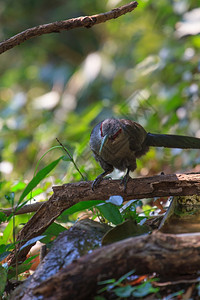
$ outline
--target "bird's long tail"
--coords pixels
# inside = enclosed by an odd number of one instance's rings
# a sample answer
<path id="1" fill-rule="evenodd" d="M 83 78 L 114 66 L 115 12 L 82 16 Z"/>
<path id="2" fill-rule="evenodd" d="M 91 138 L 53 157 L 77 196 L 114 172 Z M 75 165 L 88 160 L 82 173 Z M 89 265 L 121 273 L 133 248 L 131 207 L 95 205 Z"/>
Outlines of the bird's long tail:
<path id="1" fill-rule="evenodd" d="M 162 134 L 156 134 L 148 133 L 144 142 L 147 146 L 164 147 L 171 148 L 190 149 L 200 149 L 200 138 L 191 137 L 187 136 L 176 135 Z"/>

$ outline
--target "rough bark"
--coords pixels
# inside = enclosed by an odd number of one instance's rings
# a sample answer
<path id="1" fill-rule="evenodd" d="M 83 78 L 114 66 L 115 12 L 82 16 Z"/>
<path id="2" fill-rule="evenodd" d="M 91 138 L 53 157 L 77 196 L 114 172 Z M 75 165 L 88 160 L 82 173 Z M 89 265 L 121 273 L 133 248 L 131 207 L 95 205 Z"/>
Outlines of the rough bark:
<path id="1" fill-rule="evenodd" d="M 92 299 L 98 288 L 97 282 L 112 278 L 118 278 L 134 268 L 137 274 L 146 274 L 155 272 L 164 277 L 176 275 L 196 273 L 200 267 L 200 234 L 187 234 L 177 235 L 163 234 L 157 231 L 151 235 L 131 238 L 101 248 L 92 252 L 92 253 L 82 257 L 57 273 L 38 287 L 34 289 L 34 294 L 38 296 L 42 296 L 46 299 Z"/>
<path id="2" fill-rule="evenodd" d="M 87 253 L 92 250 L 101 247 L 101 242 L 102 238 L 107 231 L 112 228 L 108 225 L 93 221 L 89 219 L 84 219 L 86 220 L 81 220 L 73 225 L 70 229 L 63 232 L 56 239 L 53 244 L 44 258 L 40 263 L 34 273 L 25 280 L 12 294 L 10 300 L 35 300 L 38 298 L 33 295 L 33 290 L 43 282 L 51 277 L 71 263 Z"/>
<path id="3" fill-rule="evenodd" d="M 42 234 L 46 229 L 64 210 L 81 201 L 96 200 L 106 200 L 112 195 L 121 195 L 124 200 L 148 198 L 168 196 L 193 195 L 195 194 L 200 195 L 200 174 L 173 174 L 171 175 L 161 175 L 150 177 L 136 178 L 129 181 L 127 187 L 126 193 L 124 193 L 123 185 L 120 185 L 120 180 L 103 180 L 97 189 L 94 192 L 91 188 L 92 182 L 81 182 L 61 185 L 53 187 L 54 193 L 48 201 L 43 203 L 36 213 L 22 229 L 18 234 L 17 241 L 21 241 L 17 245 L 18 252 L 20 248 L 24 243 L 32 238 Z M 30 248 L 26 247 L 22 251 L 18 253 L 18 260 L 23 262 Z M 13 251 L 8 259 L 8 263 L 11 264 L 15 263 L 15 255 Z"/>
<path id="4" fill-rule="evenodd" d="M 178 176 L 179 179 L 181 175 L 181 180 L 185 180 L 195 184 L 199 182 L 198 174 L 175 174 L 171 175 L 162 175 L 160 179 L 158 176 L 151 177 L 155 179 L 157 177 L 159 182 L 161 182 L 164 178 L 164 181 L 166 177 L 162 177 L 164 176 L 168 176 L 167 178 L 172 177 L 172 182 L 174 177 L 174 176 Z M 24 206 L 19 210 L 14 214 L 17 215 L 32 212 L 36 212 L 45 202 L 38 202 Z M 8 216 L 13 212 L 13 208 L 7 208 L 9 209 L 0 210 Z M 68 184 L 68 188 L 71 189 L 75 189 L 77 188 L 77 184 L 75 183 L 70 183 L 72 184 Z M 184 186 L 184 190 L 183 191 L 181 186 L 180 195 L 185 195 L 187 192 L 187 196 L 189 195 L 186 190 L 186 186 Z M 63 189 L 63 186 L 57 186 L 53 187 L 54 191 L 58 190 L 58 191 Z M 78 183 L 78 188 L 82 186 L 83 193 L 84 191 L 84 187 L 87 187 L 88 183 L 90 186 L 90 182 L 85 184 L 83 187 L 81 181 L 81 185 Z M 193 192 L 197 191 L 197 187 L 195 186 L 192 190 L 191 187 L 190 185 L 190 191 L 192 191 L 191 195 Z M 141 190 L 141 188 L 138 193 L 138 199 L 140 198 Z M 128 195 L 128 194 L 124 196 L 125 200 Z M 162 192 L 160 191 L 162 190 L 158 189 L 158 193 Z M 94 194 L 93 191 L 91 191 L 93 197 Z M 140 177 L 139 181 L 143 180 Z M 170 192 L 174 191 L 172 190 L 172 188 Z M 148 178 L 150 177 L 145 177 Z M 194 193 L 197 194 L 199 193 Z"/>
<path id="5" fill-rule="evenodd" d="M 114 9 L 108 12 L 94 15 L 90 16 L 80 17 L 62 21 L 58 21 L 53 23 L 40 25 L 26 30 L 0 43 L 0 54 L 24 42 L 25 41 L 37 36 L 44 35 L 42 34 L 56 33 L 60 32 L 64 30 L 70 30 L 76 28 L 84 27 L 89 28 L 97 24 L 105 22 L 111 19 L 114 19 L 119 17 L 122 15 L 132 11 L 137 7 L 138 3 L 134 1 L 122 6 Z"/>

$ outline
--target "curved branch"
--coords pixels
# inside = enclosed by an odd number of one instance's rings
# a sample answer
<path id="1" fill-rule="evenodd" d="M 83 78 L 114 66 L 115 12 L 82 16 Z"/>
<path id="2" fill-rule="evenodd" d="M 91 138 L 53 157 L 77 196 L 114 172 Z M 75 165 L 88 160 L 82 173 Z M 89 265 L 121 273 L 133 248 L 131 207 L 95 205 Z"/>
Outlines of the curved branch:
<path id="1" fill-rule="evenodd" d="M 14 207 L 14 210 L 13 208 L 9 208 L 0 210 L 3 213 L 7 216 L 8 216 L 12 213 L 14 212 L 12 211 L 16 212 L 13 214 L 17 215 L 28 213 L 35 212 L 42 206 L 44 202 L 35 202 L 37 203 L 33 203 L 31 204 L 25 205 L 17 211 L 15 211 L 16 207 Z"/>
<path id="2" fill-rule="evenodd" d="M 129 180 L 126 193 L 124 193 L 124 189 L 122 185 L 120 185 L 121 180 L 103 180 L 94 192 L 91 187 L 92 182 L 81 182 L 65 184 L 61 186 L 54 186 L 53 189 L 54 192 L 48 201 L 43 202 L 42 206 L 37 211 L 29 221 L 25 225 L 19 233 L 16 241 L 21 241 L 17 245 L 17 252 L 25 242 L 33 238 L 42 234 L 46 229 L 64 210 L 81 201 L 96 200 L 106 200 L 113 195 L 121 195 L 124 200 L 148 198 L 170 196 L 191 195 L 200 194 L 200 174 L 193 174 L 182 174 L 160 175 L 149 177 L 137 178 Z M 18 258 L 20 261 L 24 260 L 29 249 L 29 246 L 19 252 Z M 10 253 L 8 260 L 9 265 L 15 263 L 15 253 Z"/>
<path id="3" fill-rule="evenodd" d="M 111 19 L 114 19 L 119 17 L 122 15 L 132 11 L 137 7 L 138 3 L 134 1 L 122 6 L 114 9 L 108 12 L 94 15 L 69 19 L 70 20 L 59 21 L 52 23 L 40 25 L 26 30 L 0 43 L 0 54 L 34 37 L 49 33 L 58 32 L 65 30 L 70 30 L 75 28 L 84 27 L 89 28 L 97 24 L 105 22 Z"/>
<path id="4" fill-rule="evenodd" d="M 17 215 L 31 212 L 35 212 L 48 202 L 48 206 L 51 200 L 58 197 L 58 207 L 60 207 L 59 214 L 65 209 L 81 201 L 92 200 L 100 200 L 98 199 L 106 200 L 112 195 L 122 195 L 124 200 L 128 200 L 136 198 L 140 199 L 145 198 L 172 196 L 182 196 L 200 194 L 199 184 L 200 184 L 200 174 L 191 173 L 193 174 L 182 174 L 160 175 L 150 177 L 136 178 L 132 180 L 129 180 L 126 193 L 124 193 L 123 188 L 120 184 L 120 180 L 103 180 L 100 185 L 102 188 L 98 187 L 94 192 L 91 188 L 93 182 L 81 182 L 65 184 L 61 186 L 53 186 L 54 195 L 47 201 L 39 202 L 27 205 L 23 207 L 14 214 Z M 9 216 L 13 212 L 13 208 L 1 209 L 0 211 Z M 63 198 L 67 199 L 62 205 Z"/>

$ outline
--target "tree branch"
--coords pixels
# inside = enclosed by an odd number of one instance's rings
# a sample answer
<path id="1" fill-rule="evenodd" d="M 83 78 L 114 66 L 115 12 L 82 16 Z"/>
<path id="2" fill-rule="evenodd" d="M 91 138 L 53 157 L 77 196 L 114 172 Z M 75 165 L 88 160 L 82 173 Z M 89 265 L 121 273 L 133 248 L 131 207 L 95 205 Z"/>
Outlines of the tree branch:
<path id="1" fill-rule="evenodd" d="M 195 194 L 200 195 L 200 174 L 174 174 L 170 175 L 161 175 L 149 177 L 137 178 L 128 181 L 126 193 L 124 193 L 123 185 L 120 185 L 121 180 L 103 180 L 94 192 L 91 187 L 92 182 L 80 182 L 67 184 L 53 187 L 54 194 L 50 198 L 49 200 L 43 203 L 36 213 L 25 225 L 19 233 L 17 239 L 18 242 L 17 247 L 18 251 L 22 245 L 27 241 L 42 234 L 46 229 L 64 210 L 81 201 L 96 200 L 106 200 L 113 195 L 121 195 L 125 201 L 126 200 L 148 198 L 168 196 L 193 195 Z M 26 247 L 19 253 L 18 260 L 24 260 L 29 249 L 29 247 Z M 9 263 L 12 264 L 15 262 L 15 256 L 13 252 L 9 257 Z"/>
<path id="2" fill-rule="evenodd" d="M 137 7 L 138 3 L 134 1 L 122 6 L 114 9 L 108 12 L 94 15 L 69 19 L 70 20 L 59 21 L 52 23 L 37 26 L 26 30 L 0 43 L 0 54 L 34 37 L 50 33 L 60 32 L 64 30 L 70 30 L 75 28 L 84 27 L 89 28 L 97 24 L 105 22 L 111 19 L 114 19 L 119 17 L 122 15 L 132 11 Z"/>
<path id="3" fill-rule="evenodd" d="M 37 211 L 43 204 L 45 202 L 37 202 L 32 204 L 26 205 L 25 205 L 20 209 L 14 213 L 16 215 L 28 213 Z M 0 210 L 2 212 L 7 216 L 8 216 L 15 211 L 15 207 L 14 209 L 12 208 L 6 208 L 8 209 L 4 209 Z"/>
<path id="4" fill-rule="evenodd" d="M 53 198 L 55 197 L 55 194 L 66 193 L 66 191 L 70 191 L 71 195 L 75 195 L 73 194 L 80 189 L 80 192 L 74 204 L 81 201 L 90 200 L 97 200 L 101 199 L 105 200 L 109 198 L 109 197 L 108 194 L 114 194 L 122 195 L 125 200 L 129 200 L 135 198 L 140 199 L 150 197 L 150 198 L 154 197 L 171 196 L 169 195 L 177 196 L 192 195 L 200 193 L 197 183 L 200 183 L 200 174 L 182 174 L 164 175 L 148 177 L 136 178 L 130 181 L 131 184 L 128 184 L 126 195 L 122 192 L 123 188 L 119 185 L 120 181 L 116 180 L 109 180 L 109 184 L 107 189 L 107 180 L 105 180 L 101 183 L 102 189 L 99 188 L 95 190 L 95 194 L 91 189 L 91 182 L 82 182 L 65 184 L 61 186 L 53 186 L 54 193 Z M 37 211 L 41 206 L 50 201 L 42 201 L 44 202 L 39 202 L 28 205 L 26 205 L 16 212 L 15 215 L 17 215 Z M 0 211 L 9 216 L 13 212 L 13 208 L 8 208 Z M 68 201 L 72 203 L 73 206 L 71 196 Z M 87 191 L 87 198 L 83 195 L 86 195 L 86 189 Z M 67 193 L 65 198 L 68 198 Z M 71 206 L 65 208 L 66 209 Z"/>

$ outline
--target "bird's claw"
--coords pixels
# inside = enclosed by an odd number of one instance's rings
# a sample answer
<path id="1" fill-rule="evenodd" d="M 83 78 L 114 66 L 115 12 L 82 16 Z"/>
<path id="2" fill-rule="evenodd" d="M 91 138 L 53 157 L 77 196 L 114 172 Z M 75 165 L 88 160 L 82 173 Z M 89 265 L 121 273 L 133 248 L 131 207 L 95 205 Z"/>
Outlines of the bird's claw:
<path id="1" fill-rule="evenodd" d="M 125 175 L 121 181 L 121 183 L 120 184 L 124 186 L 124 193 L 126 193 L 127 186 L 128 180 L 129 182 L 130 176 L 129 175 Z"/>
<path id="2" fill-rule="evenodd" d="M 95 189 L 100 183 L 103 179 L 104 178 L 100 175 L 93 181 L 92 185 L 92 189 L 94 192 Z"/>
<path id="3" fill-rule="evenodd" d="M 92 189 L 94 192 L 94 190 L 99 184 L 107 174 L 111 173 L 113 170 L 114 169 L 109 169 L 107 170 L 106 170 L 101 174 L 98 176 L 97 177 L 93 182 L 92 185 Z"/>

